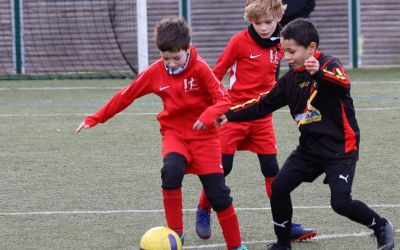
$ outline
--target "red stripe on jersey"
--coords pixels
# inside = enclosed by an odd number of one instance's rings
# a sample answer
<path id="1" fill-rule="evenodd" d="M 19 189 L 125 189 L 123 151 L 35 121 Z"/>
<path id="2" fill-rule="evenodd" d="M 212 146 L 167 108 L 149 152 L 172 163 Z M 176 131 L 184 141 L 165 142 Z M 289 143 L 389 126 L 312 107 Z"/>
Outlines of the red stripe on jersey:
<path id="1" fill-rule="evenodd" d="M 341 108 L 343 123 L 344 132 L 345 146 L 345 153 L 351 152 L 352 151 L 357 150 L 356 139 L 356 135 L 349 123 L 345 112 L 343 103 L 341 101 Z"/>

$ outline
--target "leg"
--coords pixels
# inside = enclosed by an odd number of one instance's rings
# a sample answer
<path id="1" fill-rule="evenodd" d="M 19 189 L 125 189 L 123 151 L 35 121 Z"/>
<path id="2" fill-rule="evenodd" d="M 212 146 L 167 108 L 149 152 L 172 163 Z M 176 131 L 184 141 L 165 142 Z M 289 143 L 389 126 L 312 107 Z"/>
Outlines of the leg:
<path id="1" fill-rule="evenodd" d="M 278 160 L 277 162 L 276 154 L 257 154 L 260 164 L 262 173 L 264 177 L 265 186 L 267 194 L 268 197 L 271 198 L 272 191 L 271 188 L 271 184 L 273 180 L 277 174 L 279 170 Z"/>
<path id="2" fill-rule="evenodd" d="M 207 239 L 211 237 L 211 204 L 207 198 L 203 188 L 201 193 L 197 211 L 196 212 L 196 232 L 199 237 L 203 239 Z M 234 154 L 222 154 L 222 163 L 224 171 L 224 176 L 226 176 L 231 172 L 233 164 Z"/>
<path id="3" fill-rule="evenodd" d="M 220 132 L 220 139 L 222 155 L 222 158 L 221 158 L 225 176 L 231 172 L 233 164 L 234 153 L 236 152 L 239 142 L 245 139 L 247 134 L 247 126 L 243 126 L 243 124 L 229 123 L 221 127 Z M 196 214 L 196 232 L 200 238 L 205 239 L 211 237 L 211 205 L 202 189 L 200 196 L 198 207 Z"/>
<path id="4" fill-rule="evenodd" d="M 222 163 L 224 171 L 224 176 L 226 176 L 231 172 L 233 164 L 234 154 L 222 154 Z M 203 189 L 201 194 L 198 206 L 199 209 L 207 210 L 209 213 L 211 210 L 211 205 L 206 196 Z"/>
<path id="5" fill-rule="evenodd" d="M 272 181 L 273 181 L 279 170 L 278 163 L 276 156 L 276 154 L 258 154 L 259 161 L 261 166 L 261 170 L 264 177 L 266 191 L 269 198 L 271 198 L 272 191 L 271 188 Z M 302 224 L 292 223 L 291 234 L 291 241 L 301 241 L 309 239 L 316 236 L 315 230 L 310 228 L 304 228 Z"/>
<path id="6" fill-rule="evenodd" d="M 366 226 L 374 230 L 374 234 L 377 239 L 377 245 L 378 249 L 386 249 L 388 250 L 394 248 L 394 228 L 391 222 L 381 217 L 374 211 L 361 201 L 356 200 L 352 200 L 350 193 L 346 192 L 337 192 L 331 194 L 331 206 L 335 212 L 348 218 L 353 221 L 357 222 Z"/>
<path id="7" fill-rule="evenodd" d="M 219 222 L 226 242 L 228 249 L 234 249 L 241 246 L 241 239 L 237 216 L 234 209 L 230 195 L 230 190 L 225 184 L 225 179 L 223 174 L 209 174 L 199 176 L 204 188 L 205 193 L 211 204 L 213 209 L 216 211 Z"/>
<path id="8" fill-rule="evenodd" d="M 331 206 L 335 212 L 352 220 L 373 229 L 378 242 L 378 249 L 391 249 L 394 245 L 394 232 L 393 225 L 385 219 L 380 217 L 375 211 L 370 208 L 364 203 L 358 200 L 353 200 L 351 194 L 352 185 L 355 174 L 356 163 L 354 160 L 349 162 L 345 162 L 332 164 L 334 166 L 327 166 L 327 174 L 326 183 L 328 181 L 331 192 Z"/>
<path id="9" fill-rule="evenodd" d="M 303 182 L 311 182 L 320 175 L 324 171 L 315 164 L 306 159 L 299 153 L 295 150 L 288 158 L 276 177 L 272 183 L 271 207 L 275 232 L 278 238 L 278 245 L 284 247 L 290 247 L 290 243 L 292 230 L 292 223 L 291 221 L 293 212 L 290 194 L 295 188 Z M 312 231 L 312 237 L 317 234 L 313 231 Z"/>
<path id="10" fill-rule="evenodd" d="M 165 211 L 165 215 L 167 222 L 168 227 L 177 232 L 181 237 L 183 234 L 183 222 L 182 199 L 182 194 L 181 190 L 183 178 L 185 173 L 185 169 L 187 164 L 185 157 L 180 154 L 176 153 L 170 153 L 165 156 L 163 160 L 164 164 L 161 170 L 163 201 Z"/>
<path id="11" fill-rule="evenodd" d="M 301 183 L 282 174 L 278 174 L 275 178 L 272 184 L 271 207 L 272 214 L 275 234 L 276 234 L 278 239 L 277 244 L 284 247 L 290 247 L 292 223 L 291 223 L 293 211 L 290 193 Z"/>

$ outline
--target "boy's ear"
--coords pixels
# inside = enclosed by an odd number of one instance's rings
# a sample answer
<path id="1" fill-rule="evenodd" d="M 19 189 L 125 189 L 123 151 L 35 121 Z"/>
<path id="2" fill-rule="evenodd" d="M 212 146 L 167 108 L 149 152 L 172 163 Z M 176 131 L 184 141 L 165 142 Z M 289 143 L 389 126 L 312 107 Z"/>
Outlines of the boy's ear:
<path id="1" fill-rule="evenodd" d="M 314 53 L 317 49 L 317 44 L 315 42 L 311 42 L 309 46 L 308 45 L 308 50 L 312 53 L 310 54 L 314 54 Z"/>
<path id="2" fill-rule="evenodd" d="M 284 13 L 285 12 L 282 12 L 282 14 L 278 16 L 277 20 L 278 18 L 278 22 L 279 22 L 282 20 Z"/>

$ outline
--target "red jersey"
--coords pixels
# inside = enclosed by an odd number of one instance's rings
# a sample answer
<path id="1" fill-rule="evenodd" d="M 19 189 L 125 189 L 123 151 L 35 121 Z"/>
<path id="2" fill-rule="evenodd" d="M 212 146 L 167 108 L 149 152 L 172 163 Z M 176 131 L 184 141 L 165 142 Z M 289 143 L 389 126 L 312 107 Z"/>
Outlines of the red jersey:
<path id="1" fill-rule="evenodd" d="M 230 69 L 229 89 L 228 92 L 234 105 L 240 104 L 251 99 L 258 98 L 260 94 L 269 91 L 272 87 L 275 81 L 275 73 L 279 63 L 283 56 L 283 51 L 279 43 L 275 46 L 264 48 L 257 44 L 246 29 L 233 36 L 222 53 L 213 69 L 213 71 L 219 80 L 222 80 L 229 67 Z"/>
<path id="2" fill-rule="evenodd" d="M 160 131 L 162 135 L 174 135 L 184 139 L 195 139 L 217 137 L 217 131 L 213 124 L 216 119 L 227 111 L 231 105 L 228 95 L 223 85 L 215 76 L 210 68 L 204 60 L 198 56 L 196 47 L 190 47 L 190 58 L 187 67 L 180 73 L 176 75 L 171 75 L 166 71 L 163 60 L 159 59 L 136 77 L 130 84 L 119 91 L 101 108 L 94 114 L 86 117 L 85 122 L 91 127 L 99 123 L 103 123 L 119 112 L 125 109 L 136 99 L 147 94 L 153 93 L 159 96 L 162 100 L 164 107 L 163 111 L 158 114 L 157 118 L 160 123 Z M 193 130 L 193 126 L 197 119 L 210 128 L 207 130 Z"/>

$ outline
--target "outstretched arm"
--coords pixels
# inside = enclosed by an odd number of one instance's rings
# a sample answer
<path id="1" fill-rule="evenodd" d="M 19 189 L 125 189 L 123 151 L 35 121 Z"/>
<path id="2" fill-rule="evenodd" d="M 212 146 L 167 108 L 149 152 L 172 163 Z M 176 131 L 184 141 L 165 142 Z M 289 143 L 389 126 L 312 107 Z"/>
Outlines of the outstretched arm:
<path id="1" fill-rule="evenodd" d="M 97 124 L 106 122 L 109 119 L 126 108 L 137 98 L 151 92 L 151 89 L 148 84 L 152 80 L 147 77 L 151 74 L 147 74 L 144 78 L 144 75 L 147 70 L 145 70 L 133 81 L 127 86 L 118 91 L 106 104 L 93 114 L 86 117 L 83 122 L 79 125 L 76 131 L 78 133 L 83 130 L 97 125 Z"/>
<path id="2" fill-rule="evenodd" d="M 76 133 L 78 133 L 83 130 L 86 129 L 90 128 L 90 127 L 89 125 L 84 122 L 86 121 L 81 122 L 81 123 L 76 130 Z"/>
<path id="3" fill-rule="evenodd" d="M 283 78 L 281 78 L 270 91 L 266 93 L 261 95 L 258 99 L 254 99 L 250 100 L 243 104 L 232 107 L 225 115 L 227 120 L 235 122 L 248 121 L 256 120 L 262 118 L 276 110 L 286 105 L 287 105 L 284 89 L 285 84 Z M 221 124 L 224 119 L 224 117 L 219 117 L 222 118 Z"/>

